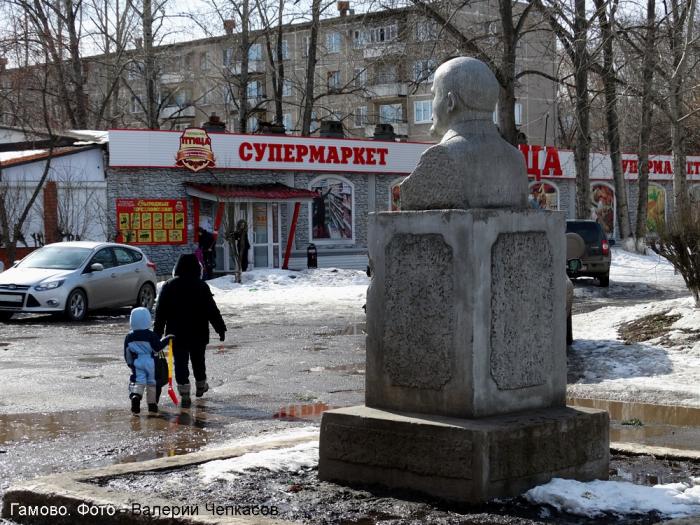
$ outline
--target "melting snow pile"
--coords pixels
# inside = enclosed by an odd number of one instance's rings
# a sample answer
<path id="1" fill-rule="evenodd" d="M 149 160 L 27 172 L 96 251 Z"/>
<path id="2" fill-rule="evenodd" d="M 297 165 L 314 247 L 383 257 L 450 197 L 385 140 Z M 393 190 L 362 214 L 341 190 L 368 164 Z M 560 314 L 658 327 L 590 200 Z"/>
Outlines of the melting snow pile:
<path id="1" fill-rule="evenodd" d="M 700 515 L 700 478 L 694 478 L 692 487 L 682 483 L 648 486 L 637 485 L 627 482 L 605 481 L 599 480 L 585 483 L 573 480 L 554 479 L 547 484 L 533 488 L 523 496 L 532 503 L 550 505 L 560 511 L 590 517 L 598 517 L 607 513 L 616 514 L 645 514 L 656 511 L 668 517 L 679 517 Z"/>
<path id="2" fill-rule="evenodd" d="M 235 283 L 233 276 L 226 276 L 207 281 L 218 304 L 245 306 L 259 304 L 277 304 L 300 305 L 338 303 L 353 304 L 360 308 L 365 301 L 369 280 L 364 271 L 322 268 L 313 270 L 293 271 L 274 269 L 253 270 L 242 274 L 242 284 Z"/>

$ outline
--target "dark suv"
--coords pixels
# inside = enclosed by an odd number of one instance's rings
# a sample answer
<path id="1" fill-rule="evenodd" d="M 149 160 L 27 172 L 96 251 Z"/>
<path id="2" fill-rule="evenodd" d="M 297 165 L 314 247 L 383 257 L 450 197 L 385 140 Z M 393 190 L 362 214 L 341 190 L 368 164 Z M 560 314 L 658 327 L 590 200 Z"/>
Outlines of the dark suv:
<path id="1" fill-rule="evenodd" d="M 576 270 L 567 269 L 567 274 L 570 278 L 574 278 L 584 276 L 588 276 L 597 278 L 601 287 L 608 287 L 611 258 L 610 246 L 614 244 L 614 240 L 608 240 L 600 224 L 592 220 L 566 220 L 566 232 L 569 233 L 573 232 L 581 236 L 585 243 L 585 251 L 581 258 L 581 267 Z"/>

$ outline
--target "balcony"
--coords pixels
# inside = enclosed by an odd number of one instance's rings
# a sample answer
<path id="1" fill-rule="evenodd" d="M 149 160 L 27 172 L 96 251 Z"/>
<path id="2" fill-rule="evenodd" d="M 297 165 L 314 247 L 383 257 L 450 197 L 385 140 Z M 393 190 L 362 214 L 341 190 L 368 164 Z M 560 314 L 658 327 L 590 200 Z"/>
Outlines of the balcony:
<path id="1" fill-rule="evenodd" d="M 407 96 L 408 90 L 408 84 L 403 82 L 382 82 L 383 79 L 379 78 L 374 80 L 377 83 L 373 83 L 366 88 L 371 98 L 394 98 Z"/>
<path id="2" fill-rule="evenodd" d="M 395 55 L 400 55 L 405 53 L 406 49 L 405 43 L 393 43 L 391 44 L 388 43 L 384 44 L 375 44 L 367 45 L 363 50 L 363 58 L 366 60 L 370 60 Z"/>
<path id="3" fill-rule="evenodd" d="M 193 106 L 182 107 L 178 106 L 165 106 L 160 112 L 160 118 L 165 119 L 190 118 L 195 117 L 195 107 Z"/>

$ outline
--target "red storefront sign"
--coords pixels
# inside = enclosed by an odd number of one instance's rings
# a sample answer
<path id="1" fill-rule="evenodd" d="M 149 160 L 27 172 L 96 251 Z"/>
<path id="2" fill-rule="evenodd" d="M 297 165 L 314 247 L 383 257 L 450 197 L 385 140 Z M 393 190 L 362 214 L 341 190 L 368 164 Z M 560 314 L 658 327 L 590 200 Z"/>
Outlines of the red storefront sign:
<path id="1" fill-rule="evenodd" d="M 141 245 L 181 244 L 187 244 L 187 204 L 185 199 L 116 199 L 116 205 L 118 232 L 117 241 L 128 244 Z"/>

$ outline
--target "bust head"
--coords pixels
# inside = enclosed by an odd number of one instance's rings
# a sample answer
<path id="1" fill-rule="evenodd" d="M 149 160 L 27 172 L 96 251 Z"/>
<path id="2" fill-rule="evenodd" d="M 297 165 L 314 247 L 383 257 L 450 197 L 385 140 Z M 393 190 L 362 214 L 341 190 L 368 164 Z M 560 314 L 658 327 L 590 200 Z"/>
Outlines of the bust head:
<path id="1" fill-rule="evenodd" d="M 436 71 L 431 90 L 433 94 L 433 124 L 430 131 L 432 135 L 441 136 L 452 126 L 458 123 L 476 120 L 486 120 L 490 122 L 498 99 L 499 91 L 499 85 L 494 74 L 485 63 L 477 59 L 465 57 L 457 57 L 442 64 Z"/>

